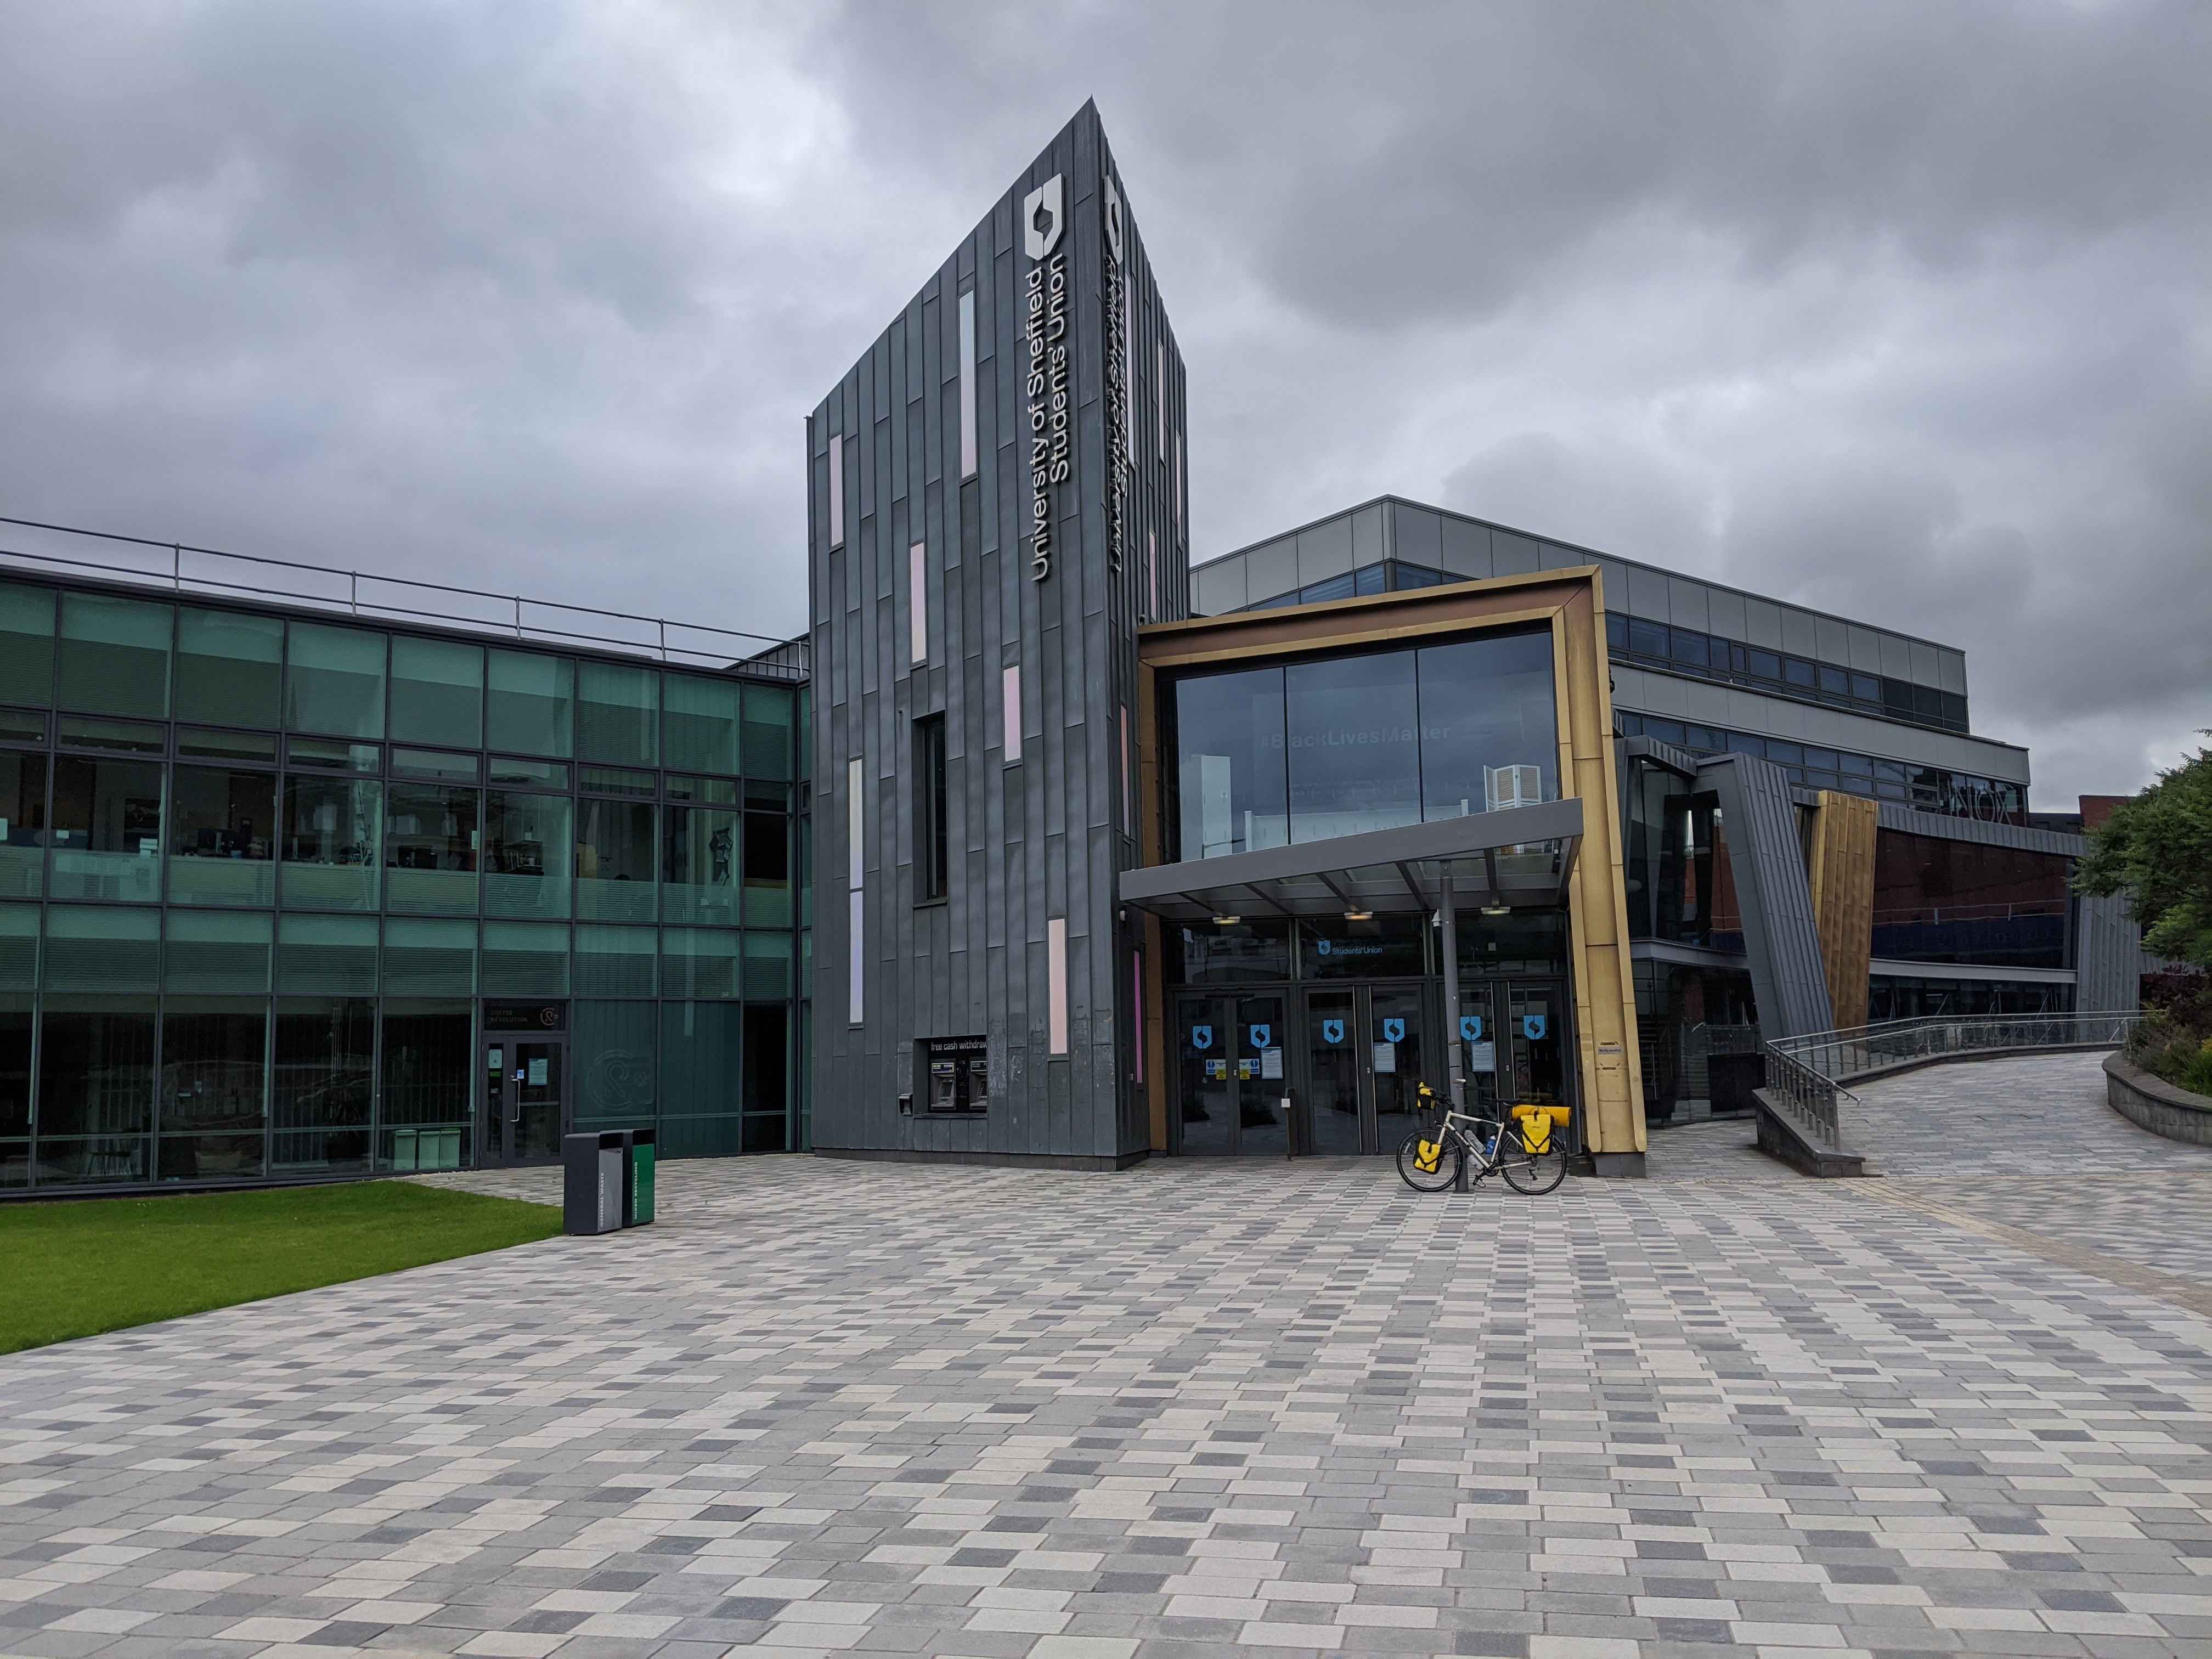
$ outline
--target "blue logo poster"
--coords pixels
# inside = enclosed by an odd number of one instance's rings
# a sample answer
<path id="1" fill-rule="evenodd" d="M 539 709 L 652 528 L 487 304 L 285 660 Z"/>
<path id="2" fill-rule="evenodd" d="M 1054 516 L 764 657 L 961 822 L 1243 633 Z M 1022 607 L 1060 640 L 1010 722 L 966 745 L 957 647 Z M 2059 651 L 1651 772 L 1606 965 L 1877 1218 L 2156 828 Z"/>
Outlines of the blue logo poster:
<path id="1" fill-rule="evenodd" d="M 1212 1045 L 1212 1027 L 1209 1024 L 1193 1025 L 1191 1031 L 1191 1044 L 1194 1048 L 1200 1051 L 1210 1049 Z"/>
<path id="2" fill-rule="evenodd" d="M 1250 1026 L 1250 1045 L 1255 1049 L 1264 1050 L 1271 1046 L 1272 1026 L 1267 1024 L 1255 1024 Z"/>
<path id="3" fill-rule="evenodd" d="M 1386 1018 L 1383 1022 L 1384 1036 L 1388 1042 L 1395 1043 L 1404 1040 L 1406 1032 L 1406 1021 L 1402 1018 Z"/>
<path id="4" fill-rule="evenodd" d="M 1317 953 L 1324 957 L 1331 953 L 1331 941 L 1325 937 L 1318 940 L 1316 944 Z"/>
<path id="5" fill-rule="evenodd" d="M 1462 1016 L 1460 1020 L 1460 1032 L 1463 1040 L 1472 1042 L 1481 1040 L 1482 1019 L 1478 1016 Z"/>
<path id="6" fill-rule="evenodd" d="M 1547 1027 L 1547 1017 L 1543 1015 L 1524 1015 L 1522 1021 L 1523 1037 L 1531 1042 L 1541 1040 L 1546 1036 Z"/>
<path id="7" fill-rule="evenodd" d="M 1345 1022 L 1340 1018 L 1323 1019 L 1322 1029 L 1325 1042 L 1332 1045 L 1340 1043 L 1343 1041 L 1345 1033 Z"/>

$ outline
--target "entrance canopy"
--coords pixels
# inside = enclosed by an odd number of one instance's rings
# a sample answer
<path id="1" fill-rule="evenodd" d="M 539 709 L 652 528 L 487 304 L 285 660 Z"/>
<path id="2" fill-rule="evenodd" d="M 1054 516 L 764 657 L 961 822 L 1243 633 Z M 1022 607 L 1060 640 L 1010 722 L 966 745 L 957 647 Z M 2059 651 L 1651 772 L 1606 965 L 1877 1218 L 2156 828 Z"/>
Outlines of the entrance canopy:
<path id="1" fill-rule="evenodd" d="M 1124 872 L 1120 878 L 1119 901 L 1176 921 L 1205 920 L 1224 913 L 1340 918 L 1348 913 L 1426 913 L 1437 908 L 1441 877 L 1449 873 L 1455 902 L 1550 907 L 1562 903 L 1583 830 L 1583 802 L 1571 799 Z"/>

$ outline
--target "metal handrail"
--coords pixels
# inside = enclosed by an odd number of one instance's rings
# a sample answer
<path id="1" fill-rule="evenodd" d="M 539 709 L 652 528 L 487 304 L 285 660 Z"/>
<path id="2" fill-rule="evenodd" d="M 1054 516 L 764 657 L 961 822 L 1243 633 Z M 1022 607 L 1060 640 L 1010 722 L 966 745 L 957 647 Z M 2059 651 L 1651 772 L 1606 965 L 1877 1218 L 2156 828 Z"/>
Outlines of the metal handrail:
<path id="1" fill-rule="evenodd" d="M 1786 1109 L 1804 1131 L 1836 1151 L 1844 1150 L 1839 1098 L 1857 1099 L 1832 1079 L 1810 1068 L 1795 1057 L 1769 1043 L 1762 1046 L 1765 1065 L 1764 1091 L 1769 1100 Z"/>
<path id="2" fill-rule="evenodd" d="M 659 659 L 738 666 L 764 676 L 794 680 L 808 678 L 806 641 L 556 601 L 406 578 L 0 515 L 0 525 L 167 554 L 167 569 L 150 569 L 116 551 L 106 557 L 76 557 L 0 545 L 0 560 L 87 570 L 185 592 L 224 593 L 287 600 L 351 616 L 419 620 L 546 641 L 602 646 L 653 656 Z M 344 580 L 343 595 L 233 580 L 188 570 L 186 556 Z M 452 606 L 433 609 L 393 601 L 418 592 L 486 601 L 499 608 L 498 617 L 468 615 Z M 609 633 L 561 625 L 569 617 L 637 625 L 635 630 Z M 798 661 L 759 660 L 790 649 Z M 384 589 L 397 590 L 389 600 L 377 596 Z M 689 643 L 685 635 L 708 636 Z"/>
<path id="3" fill-rule="evenodd" d="M 1830 1081 L 1899 1065 L 2018 1048 L 2120 1047 L 2142 1016 L 2136 1011 L 2079 1013 L 1920 1017 L 1856 1028 L 1771 1039 L 1767 1051 Z"/>

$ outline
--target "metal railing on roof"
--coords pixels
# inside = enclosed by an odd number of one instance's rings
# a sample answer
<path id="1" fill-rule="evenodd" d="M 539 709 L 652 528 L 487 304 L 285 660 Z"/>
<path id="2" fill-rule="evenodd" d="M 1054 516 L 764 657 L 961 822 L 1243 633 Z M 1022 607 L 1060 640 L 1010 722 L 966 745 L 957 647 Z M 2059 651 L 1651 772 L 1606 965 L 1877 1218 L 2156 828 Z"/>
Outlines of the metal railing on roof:
<path id="1" fill-rule="evenodd" d="M 276 600 L 366 619 L 411 620 L 545 643 L 592 647 L 684 665 L 708 665 L 797 682 L 808 678 L 808 641 L 723 628 L 412 579 L 0 516 L 0 526 L 10 526 L 9 544 L 0 546 L 0 565 L 85 572 L 182 593 Z M 292 574 L 258 581 L 231 580 L 252 568 Z"/>

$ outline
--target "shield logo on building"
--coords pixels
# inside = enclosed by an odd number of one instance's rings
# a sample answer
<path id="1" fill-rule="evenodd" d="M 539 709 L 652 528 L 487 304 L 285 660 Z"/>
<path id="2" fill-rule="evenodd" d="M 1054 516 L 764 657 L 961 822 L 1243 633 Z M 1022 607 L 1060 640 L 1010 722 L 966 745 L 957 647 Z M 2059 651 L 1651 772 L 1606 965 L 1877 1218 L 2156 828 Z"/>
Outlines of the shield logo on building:
<path id="1" fill-rule="evenodd" d="M 1543 1015 L 1523 1015 L 1522 1024 L 1524 1040 L 1539 1041 L 1546 1036 L 1547 1027 L 1547 1017 Z"/>
<path id="2" fill-rule="evenodd" d="M 1345 1024 L 1342 1019 L 1326 1019 L 1322 1022 L 1322 1030 L 1325 1042 L 1331 1044 L 1340 1043 L 1344 1040 Z"/>
<path id="3" fill-rule="evenodd" d="M 1113 179 L 1109 176 L 1103 180 L 1103 226 L 1109 253 L 1117 265 L 1122 261 L 1123 209 L 1121 201 Z"/>
<path id="4" fill-rule="evenodd" d="M 1193 1025 L 1191 1031 L 1191 1044 L 1194 1049 L 1202 1051 L 1210 1049 L 1212 1045 L 1212 1027 L 1209 1024 Z"/>
<path id="5" fill-rule="evenodd" d="M 1478 1042 L 1481 1039 L 1482 1022 L 1480 1016 L 1462 1016 L 1459 1022 L 1461 1036 L 1467 1042 Z"/>
<path id="6" fill-rule="evenodd" d="M 1266 1024 L 1255 1024 L 1249 1027 L 1251 1047 L 1262 1051 L 1269 1047 L 1272 1032 L 1272 1025 Z"/>
<path id="7" fill-rule="evenodd" d="M 1386 1040 L 1393 1043 L 1404 1041 L 1406 1030 L 1406 1021 L 1402 1018 L 1386 1018 L 1383 1022 L 1383 1030 Z"/>
<path id="8" fill-rule="evenodd" d="M 1322 938 L 1317 941 L 1316 945 L 1317 953 L 1324 957 L 1331 953 L 1331 941 L 1326 938 Z"/>
<path id="9" fill-rule="evenodd" d="M 1042 261 L 1055 249 L 1063 230 L 1063 175 L 1056 174 L 1025 197 L 1022 211 L 1025 250 L 1031 261 Z"/>

